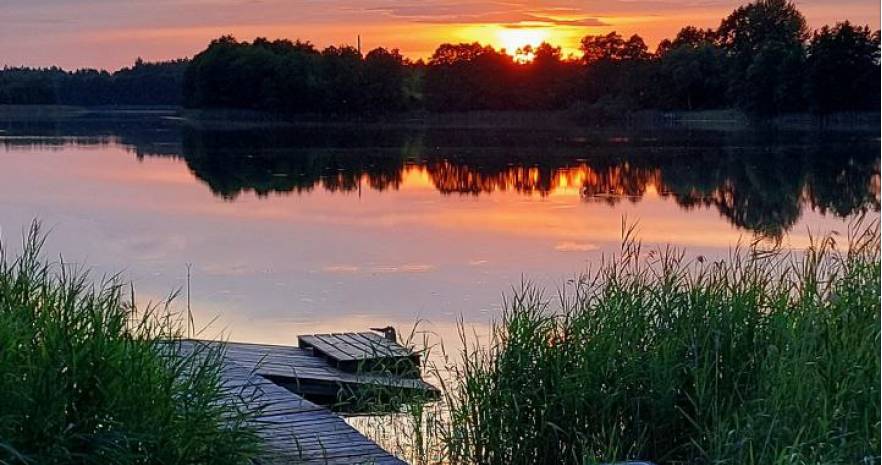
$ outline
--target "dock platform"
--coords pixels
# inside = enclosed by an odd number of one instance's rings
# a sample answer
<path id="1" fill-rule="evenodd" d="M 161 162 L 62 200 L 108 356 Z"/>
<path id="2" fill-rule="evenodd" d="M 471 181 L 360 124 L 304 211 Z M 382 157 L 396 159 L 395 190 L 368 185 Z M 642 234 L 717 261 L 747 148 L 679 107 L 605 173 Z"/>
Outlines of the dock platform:
<path id="1" fill-rule="evenodd" d="M 345 464 L 406 465 L 404 461 L 391 454 L 353 428 L 341 416 L 305 397 L 328 398 L 355 392 L 360 389 L 401 389 L 425 393 L 429 399 L 439 394 L 437 389 L 411 373 L 403 376 L 389 371 L 368 371 L 362 363 L 355 372 L 349 370 L 354 366 L 349 359 L 340 366 L 323 351 L 302 340 L 299 347 L 215 341 L 188 340 L 182 342 L 182 351 L 193 350 L 199 345 L 221 345 L 225 352 L 222 376 L 225 387 L 234 401 L 244 403 L 244 407 L 261 413 L 255 421 L 258 432 L 264 442 L 262 455 L 254 463 L 262 465 L 304 464 L 340 465 Z M 378 346 L 390 349 L 379 358 L 414 356 L 398 345 L 392 346 L 378 339 L 372 339 Z M 359 362 L 376 361 L 365 352 L 358 354 L 350 346 L 346 356 L 361 355 Z M 337 337 L 300 336 L 309 340 L 337 342 Z M 346 339 L 358 333 L 347 333 Z M 371 363 L 370 367 L 382 366 Z M 334 354 L 342 357 L 342 352 Z"/>

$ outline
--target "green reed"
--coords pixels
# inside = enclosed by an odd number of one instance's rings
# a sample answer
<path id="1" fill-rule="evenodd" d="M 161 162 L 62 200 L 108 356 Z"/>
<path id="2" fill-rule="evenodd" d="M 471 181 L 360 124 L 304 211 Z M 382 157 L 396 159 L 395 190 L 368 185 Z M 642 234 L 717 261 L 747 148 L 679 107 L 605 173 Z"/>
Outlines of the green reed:
<path id="1" fill-rule="evenodd" d="M 552 302 L 528 284 L 507 301 L 501 321 L 491 329 L 490 344 L 476 344 L 463 337 L 464 350 L 444 388 L 444 419 L 439 429 L 446 462 L 469 464 L 584 464 L 630 459 L 682 464 L 741 464 L 880 463 L 880 284 L 879 225 L 854 228 L 843 248 L 832 237 L 816 240 L 804 252 L 791 252 L 775 247 L 766 250 L 759 243 L 733 250 L 725 261 L 687 260 L 682 252 L 669 248 L 645 250 L 627 229 L 620 254 L 566 286 Z"/>
<path id="2" fill-rule="evenodd" d="M 19 257 L 8 257 L 7 248 L 0 246 L 0 432 L 0 464 L 139 464 L 164 464 L 247 463 L 258 451 L 258 439 L 249 424 L 251 414 L 227 399 L 220 377 L 222 351 L 206 347 L 184 352 L 178 342 L 182 335 L 182 322 L 161 305 L 138 310 L 128 290 L 116 277 L 93 283 L 86 272 L 66 264 L 45 262 L 39 254 L 44 240 L 35 224 L 25 240 Z"/>

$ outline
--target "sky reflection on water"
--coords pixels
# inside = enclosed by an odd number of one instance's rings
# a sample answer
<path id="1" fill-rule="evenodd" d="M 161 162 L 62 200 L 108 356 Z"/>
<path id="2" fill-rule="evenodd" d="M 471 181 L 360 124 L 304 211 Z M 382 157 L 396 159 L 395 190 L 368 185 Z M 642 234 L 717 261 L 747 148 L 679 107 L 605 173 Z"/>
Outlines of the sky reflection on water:
<path id="1" fill-rule="evenodd" d="M 732 245 L 763 235 L 781 238 L 788 246 L 805 246 L 809 232 L 846 231 L 848 221 L 865 210 L 877 215 L 879 207 L 879 156 L 877 139 L 860 136 L 822 140 L 760 141 L 715 134 L 688 134 L 670 142 L 649 137 L 585 139 L 571 134 L 475 134 L 451 139 L 428 131 L 405 130 L 354 135 L 341 130 L 307 130 L 216 132 L 182 129 L 170 123 L 122 125 L 116 122 L 108 126 L 8 126 L 0 141 L 0 224 L 5 242 L 16 242 L 24 225 L 39 217 L 51 231 L 47 253 L 93 267 L 98 275 L 122 271 L 143 298 L 156 300 L 185 283 L 186 263 L 192 263 L 192 300 L 198 322 L 207 323 L 217 316 L 209 335 L 224 330 L 230 339 L 291 344 L 298 333 L 363 329 L 391 322 L 409 328 L 418 318 L 449 339 L 460 314 L 467 323 L 484 324 L 498 313 L 503 294 L 525 279 L 553 289 L 619 247 L 623 217 L 638 223 L 639 237 L 649 244 L 668 243 L 688 248 L 690 256 L 722 257 Z"/>

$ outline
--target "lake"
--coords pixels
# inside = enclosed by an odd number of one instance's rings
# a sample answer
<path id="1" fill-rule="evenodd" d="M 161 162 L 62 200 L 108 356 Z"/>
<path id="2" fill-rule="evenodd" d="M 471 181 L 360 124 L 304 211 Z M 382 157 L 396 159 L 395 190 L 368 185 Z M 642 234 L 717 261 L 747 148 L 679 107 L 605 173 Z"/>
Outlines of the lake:
<path id="1" fill-rule="evenodd" d="M 395 323 L 402 330 L 416 324 L 450 339 L 458 320 L 482 326 L 498 315 L 505 295 L 525 280 L 544 287 L 553 298 L 558 287 L 620 248 L 623 223 L 634 225 L 645 245 L 669 244 L 687 249 L 687 257 L 722 258 L 739 242 L 780 241 L 786 247 L 805 247 L 811 234 L 847 233 L 849 223 L 865 212 L 878 217 L 880 198 L 879 133 L 768 132 L 677 128 L 588 130 L 579 128 L 473 127 L 407 125 L 316 125 L 228 130 L 208 129 L 159 112 L 152 114 L 134 112 L 52 120 L 0 122 L 0 223 L 4 243 L 15 250 L 24 228 L 37 217 L 50 233 L 45 252 L 75 265 L 87 264 L 97 276 L 118 273 L 133 283 L 140 300 L 160 301 L 175 289 L 185 288 L 190 266 L 192 308 L 198 326 L 210 325 L 203 336 L 223 334 L 233 340 L 293 344 L 298 333 L 353 330 Z M 172 308 L 183 310 L 187 299 L 181 295 Z"/>

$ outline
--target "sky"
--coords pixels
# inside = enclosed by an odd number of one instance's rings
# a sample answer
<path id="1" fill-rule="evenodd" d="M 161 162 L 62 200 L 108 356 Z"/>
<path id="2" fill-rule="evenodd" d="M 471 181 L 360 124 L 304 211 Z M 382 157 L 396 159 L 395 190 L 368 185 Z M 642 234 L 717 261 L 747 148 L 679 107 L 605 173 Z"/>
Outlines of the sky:
<path id="1" fill-rule="evenodd" d="M 412 59 L 429 57 L 440 42 L 479 42 L 511 50 L 523 45 L 546 41 L 563 47 L 566 52 L 575 52 L 581 36 L 616 31 L 624 35 L 640 33 L 652 50 L 661 39 L 673 36 L 683 26 L 716 27 L 723 17 L 743 2 L 736 0 L 438 0 L 13 0 L 0 0 L 0 66 L 60 66 L 70 69 L 85 67 L 115 69 L 132 64 L 137 56 L 149 61 L 188 57 L 203 49 L 211 39 L 228 33 L 246 41 L 258 36 L 307 40 L 319 46 L 354 44 L 360 34 L 364 50 L 380 46 L 397 49 Z M 880 28 L 880 0 L 796 1 L 812 28 L 845 20 Z"/>

